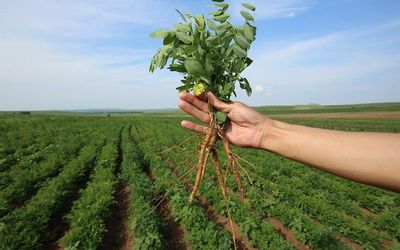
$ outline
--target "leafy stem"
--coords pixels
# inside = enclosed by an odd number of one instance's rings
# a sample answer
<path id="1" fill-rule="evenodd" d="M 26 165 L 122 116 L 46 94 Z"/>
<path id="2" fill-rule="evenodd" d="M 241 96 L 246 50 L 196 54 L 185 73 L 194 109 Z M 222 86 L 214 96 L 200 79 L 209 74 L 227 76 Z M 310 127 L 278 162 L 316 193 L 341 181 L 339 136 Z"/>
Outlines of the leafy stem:
<path id="1" fill-rule="evenodd" d="M 197 94 L 200 94 L 199 89 L 203 91 L 210 91 L 219 99 L 225 101 L 230 101 L 232 94 L 236 96 L 235 85 L 238 83 L 240 88 L 245 90 L 249 96 L 252 92 L 249 81 L 240 75 L 252 62 L 248 55 L 248 51 L 256 36 L 256 28 L 253 24 L 254 18 L 250 12 L 254 12 L 256 8 L 248 3 L 241 4 L 247 10 L 242 10 L 241 14 L 244 19 L 244 25 L 236 26 L 230 22 L 231 16 L 227 11 L 230 5 L 221 0 L 213 0 L 214 4 L 210 6 L 216 9 L 209 13 L 209 19 L 201 14 L 193 15 L 190 13 L 183 13 L 177 10 L 182 19 L 182 22 L 173 24 L 174 29 L 170 30 L 157 30 L 150 35 L 153 37 L 163 39 L 163 46 L 156 52 L 151 61 L 149 70 L 153 73 L 156 68 L 162 69 L 168 65 L 168 70 L 177 72 L 183 74 L 182 85 L 176 88 L 179 91 L 193 91 Z M 216 112 L 214 117 L 223 117 Z"/>

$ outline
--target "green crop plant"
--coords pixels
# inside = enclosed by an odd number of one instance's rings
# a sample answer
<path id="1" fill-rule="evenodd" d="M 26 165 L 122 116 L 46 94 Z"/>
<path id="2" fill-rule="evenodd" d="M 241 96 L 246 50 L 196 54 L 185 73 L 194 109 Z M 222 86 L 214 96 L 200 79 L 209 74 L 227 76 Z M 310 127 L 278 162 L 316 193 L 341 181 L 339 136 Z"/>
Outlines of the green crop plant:
<path id="1" fill-rule="evenodd" d="M 182 19 L 181 23 L 173 24 L 174 30 L 158 30 L 152 33 L 152 37 L 163 39 L 163 45 L 155 54 L 150 65 L 151 73 L 157 68 L 163 69 L 167 64 L 169 70 L 181 73 L 183 77 L 181 86 L 177 87 L 177 91 L 192 91 L 197 96 L 209 91 L 213 93 L 220 100 L 230 102 L 232 95 L 236 96 L 235 85 L 237 84 L 250 95 L 252 91 L 248 80 L 240 75 L 252 62 L 248 55 L 248 51 L 256 36 L 256 28 L 253 24 L 254 18 L 252 13 L 257 8 L 247 3 L 241 3 L 244 8 L 240 13 L 244 19 L 244 25 L 236 26 L 230 22 L 232 18 L 228 12 L 229 4 L 221 0 L 213 0 L 214 4 L 210 6 L 216 8 L 207 19 L 203 14 L 193 15 L 189 13 L 183 14 L 178 11 Z M 228 161 L 226 165 L 225 175 L 231 170 L 242 197 L 244 197 L 244 191 L 238 170 L 238 157 L 232 152 L 231 147 L 226 137 L 226 131 L 229 126 L 229 119 L 226 113 L 217 110 L 209 104 L 210 123 L 208 124 L 209 128 L 199 146 L 196 179 L 188 201 L 192 202 L 203 178 L 208 159 L 211 157 L 215 167 L 218 179 L 225 201 L 227 197 L 226 188 L 219 159 L 215 147 L 217 141 L 221 139 Z"/>

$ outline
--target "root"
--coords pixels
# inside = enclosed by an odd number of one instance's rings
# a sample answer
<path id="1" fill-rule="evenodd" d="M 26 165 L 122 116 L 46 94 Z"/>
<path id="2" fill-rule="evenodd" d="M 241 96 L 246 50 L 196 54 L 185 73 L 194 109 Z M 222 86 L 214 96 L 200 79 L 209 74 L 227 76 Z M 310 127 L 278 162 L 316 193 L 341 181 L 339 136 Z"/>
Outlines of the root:
<path id="1" fill-rule="evenodd" d="M 238 163 L 237 159 L 234 155 L 232 151 L 229 143 L 227 140 L 226 136 L 223 134 L 222 133 L 223 137 L 221 138 L 223 143 L 225 152 L 227 156 L 228 161 L 227 166 L 231 166 L 235 181 L 239 189 L 240 193 L 241 200 L 243 200 L 245 198 L 243 185 L 241 181 L 240 176 L 236 167 L 237 163 Z"/>
<path id="2" fill-rule="evenodd" d="M 220 164 L 218 157 L 217 152 L 215 148 L 214 147 L 211 151 L 211 153 L 216 171 L 217 176 L 219 185 L 222 191 L 223 196 L 225 201 L 227 200 L 227 196 L 225 183 L 222 176 L 222 172 Z"/>
<path id="3" fill-rule="evenodd" d="M 184 166 L 184 164 L 185 164 L 190 160 L 188 159 L 184 159 L 179 163 L 178 164 L 175 168 L 174 166 L 173 173 L 177 172 L 180 167 Z"/>
<path id="4" fill-rule="evenodd" d="M 157 155 L 162 155 L 178 147 L 180 147 L 184 145 L 185 143 L 194 138 L 198 136 L 196 135 L 192 135 L 194 136 L 191 136 L 185 139 L 180 143 L 177 145 L 175 145 L 164 150 L 156 154 Z"/>
<path id="5" fill-rule="evenodd" d="M 253 182 L 248 172 L 243 168 L 239 162 L 238 160 L 237 163 L 237 164 L 241 170 L 245 173 L 246 177 L 247 177 L 250 184 L 253 184 Z"/>
<path id="6" fill-rule="evenodd" d="M 214 150 L 215 150 L 214 147 L 216 143 L 218 137 L 217 133 L 212 133 L 209 143 L 209 144 L 206 149 L 207 153 L 206 152 L 206 157 L 205 162 L 207 162 L 209 154 Z M 202 169 L 200 181 L 202 181 L 204 176 L 206 165 L 207 164 L 204 164 Z"/>
<path id="7" fill-rule="evenodd" d="M 228 213 L 228 217 L 232 233 L 232 236 L 234 247 L 235 250 L 237 249 L 236 238 L 235 232 L 233 224 L 233 221 L 231 215 L 230 208 L 229 204 L 230 204 L 229 200 L 225 200 L 225 205 L 226 203 Z"/>
<path id="8" fill-rule="evenodd" d="M 201 181 L 203 172 L 207 163 L 207 161 L 209 153 L 209 147 L 211 138 L 215 132 L 215 130 L 212 126 L 207 132 L 206 137 L 205 135 L 204 139 L 200 145 L 199 154 L 199 159 L 197 165 L 197 171 L 195 183 L 189 198 L 189 202 L 190 204 L 193 200 L 199 188 Z"/>
<path id="9" fill-rule="evenodd" d="M 184 177 L 196 168 L 196 175 L 194 184 L 189 199 L 189 203 L 192 203 L 199 189 L 201 183 L 204 177 L 207 164 L 209 157 L 211 156 L 216 172 L 218 183 L 221 189 L 226 206 L 228 210 L 228 215 L 229 221 L 232 231 L 232 236 L 234 247 L 234 249 L 237 249 L 236 242 L 236 237 L 233 225 L 229 203 L 229 198 L 226 184 L 229 171 L 232 173 L 236 184 L 240 193 L 240 198 L 242 202 L 245 197 L 244 188 L 239 170 L 243 171 L 251 183 L 251 179 L 249 173 L 240 165 L 239 160 L 245 161 L 247 164 L 251 164 L 233 153 L 225 133 L 225 128 L 217 124 L 215 117 L 214 118 L 211 111 L 210 113 L 210 121 L 209 128 L 198 147 L 198 158 L 197 165 L 189 172 L 184 174 Z M 224 173 L 222 173 L 222 169 L 215 146 L 218 140 L 222 141 L 223 146 L 227 159 Z"/>
<path id="10" fill-rule="evenodd" d="M 195 167 L 194 167 L 188 171 L 180 176 L 176 182 L 174 183 L 173 184 L 163 195 L 153 198 L 153 202 L 157 201 L 157 203 L 155 205 L 153 210 L 155 211 L 162 203 L 165 199 L 167 199 L 168 194 L 170 193 L 177 183 L 178 183 L 183 180 L 192 173 L 195 169 Z"/>
<path id="11" fill-rule="evenodd" d="M 247 160 L 234 153 L 234 155 L 233 153 L 234 157 L 239 158 L 237 159 L 241 160 L 250 166 L 254 169 L 256 170 L 257 169 L 256 166 Z"/>

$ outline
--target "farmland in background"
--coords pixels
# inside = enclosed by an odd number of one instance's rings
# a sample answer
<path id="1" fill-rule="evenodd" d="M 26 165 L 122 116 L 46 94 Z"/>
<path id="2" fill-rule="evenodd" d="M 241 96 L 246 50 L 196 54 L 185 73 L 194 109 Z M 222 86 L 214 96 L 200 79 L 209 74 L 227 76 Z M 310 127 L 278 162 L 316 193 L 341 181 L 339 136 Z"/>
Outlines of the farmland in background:
<path id="1" fill-rule="evenodd" d="M 233 249 L 232 233 L 236 234 L 236 243 L 239 249 L 400 249 L 400 194 L 395 193 L 338 178 L 265 151 L 233 148 L 243 159 L 240 163 L 247 173 L 242 172 L 247 198 L 241 203 L 231 175 L 227 179 L 230 194 L 229 207 L 233 222 L 231 226 L 228 220 L 228 214 L 212 165 L 208 167 L 198 198 L 190 205 L 188 199 L 194 180 L 194 170 L 197 145 L 188 137 L 197 135 L 180 128 L 179 123 L 184 114 L 173 110 L 163 111 L 88 111 L 82 112 L 12 112 L 0 114 L 0 249 Z M 263 107 L 256 108 L 262 113 L 283 121 L 317 127 L 351 131 L 363 131 L 400 132 L 400 103 L 330 106 L 311 105 Z"/>

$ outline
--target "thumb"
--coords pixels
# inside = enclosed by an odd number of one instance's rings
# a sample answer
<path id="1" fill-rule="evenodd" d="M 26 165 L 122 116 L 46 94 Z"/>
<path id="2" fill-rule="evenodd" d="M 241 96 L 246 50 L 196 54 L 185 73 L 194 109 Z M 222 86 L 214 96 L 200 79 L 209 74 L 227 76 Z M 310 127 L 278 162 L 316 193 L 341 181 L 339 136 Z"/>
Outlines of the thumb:
<path id="1" fill-rule="evenodd" d="M 209 103 L 214 107 L 219 110 L 226 113 L 230 112 L 232 108 L 232 104 L 223 102 L 218 99 L 212 92 L 208 92 L 207 95 Z"/>

